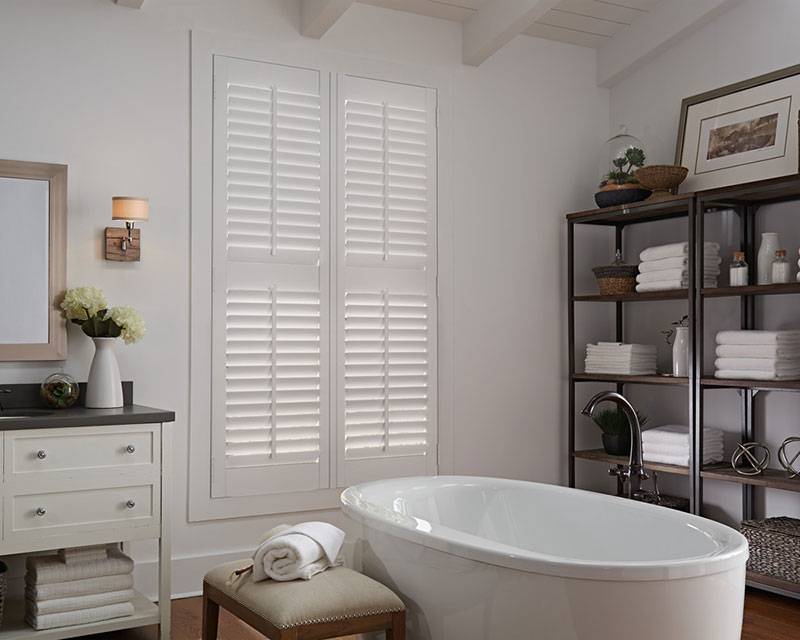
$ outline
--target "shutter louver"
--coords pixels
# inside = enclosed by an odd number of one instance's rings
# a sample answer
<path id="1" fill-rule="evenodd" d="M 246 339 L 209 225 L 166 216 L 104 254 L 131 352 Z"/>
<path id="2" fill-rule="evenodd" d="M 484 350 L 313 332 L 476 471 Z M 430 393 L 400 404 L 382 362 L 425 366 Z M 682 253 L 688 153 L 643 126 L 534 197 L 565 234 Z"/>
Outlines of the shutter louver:
<path id="1" fill-rule="evenodd" d="M 337 390 L 338 398 L 338 479 L 340 486 L 382 478 L 436 473 L 436 272 L 435 251 L 436 175 L 435 90 L 348 76 L 339 76 L 339 187 L 338 218 L 339 238 Z"/>
<path id="2" fill-rule="evenodd" d="M 212 330 L 215 350 L 212 357 L 215 380 L 212 416 L 223 425 L 212 449 L 224 459 L 225 475 L 212 480 L 212 496 L 238 496 L 311 490 L 328 486 L 327 343 L 322 327 L 327 323 L 327 253 L 323 253 L 321 239 L 326 225 L 321 216 L 326 183 L 323 178 L 324 122 L 320 90 L 320 74 L 315 71 L 215 56 L 214 144 L 226 151 L 214 163 L 214 255 L 226 257 L 215 261 Z"/>

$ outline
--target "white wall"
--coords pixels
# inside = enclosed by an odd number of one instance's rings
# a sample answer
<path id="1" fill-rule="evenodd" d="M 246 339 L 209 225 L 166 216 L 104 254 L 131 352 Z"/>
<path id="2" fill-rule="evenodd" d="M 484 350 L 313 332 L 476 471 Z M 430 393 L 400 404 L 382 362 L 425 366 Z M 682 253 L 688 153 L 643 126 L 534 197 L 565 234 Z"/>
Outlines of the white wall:
<path id="1" fill-rule="evenodd" d="M 353 6 L 320 43 L 299 37 L 297 0 L 146 0 L 142 11 L 120 8 L 110 0 L 4 0 L 0 6 L 0 74 L 4 93 L 0 105 L 0 154 L 5 158 L 69 164 L 68 286 L 91 285 L 103 288 L 113 304 L 128 303 L 142 310 L 150 330 L 142 344 L 117 348 L 123 378 L 134 380 L 137 402 L 176 410 L 174 470 L 174 593 L 197 592 L 202 571 L 217 561 L 243 555 L 275 522 L 315 518 L 343 521 L 338 511 L 190 524 L 186 519 L 188 446 L 189 336 L 189 29 L 199 28 L 401 62 L 438 66 L 453 74 L 454 145 L 441 151 L 453 183 L 454 322 L 442 327 L 442 339 L 454 352 L 454 379 L 442 381 L 442 390 L 453 389 L 455 436 L 449 453 L 454 471 L 558 482 L 564 458 L 565 390 L 564 211 L 591 207 L 589 184 L 596 182 L 595 152 L 605 137 L 608 118 L 608 92 L 595 88 L 594 51 L 521 36 L 477 70 L 461 66 L 460 25 L 362 5 Z M 106 263 L 101 256 L 101 230 L 110 224 L 110 196 L 122 194 L 149 196 L 151 221 L 143 225 L 141 264 Z M 90 342 L 71 326 L 66 372 L 85 380 L 92 353 Z M 59 366 L 55 363 L 0 364 L 0 382 L 38 382 Z M 154 555 L 152 545 L 135 549 L 146 571 Z"/>
<path id="2" fill-rule="evenodd" d="M 620 81 L 611 90 L 611 132 L 626 123 L 633 134 L 643 139 L 651 163 L 673 163 L 681 100 L 686 97 L 795 64 L 800 60 L 800 44 L 795 29 L 800 22 L 800 4 L 794 0 L 747 0 Z M 760 393 L 756 400 L 757 439 L 765 441 L 772 450 L 774 467 L 778 447 L 786 436 L 800 434 L 797 416 L 800 409 L 800 395 L 785 393 Z M 658 331 L 685 313 L 685 302 L 661 302 L 632 307 L 626 317 L 635 340 L 661 341 Z M 760 212 L 758 231 L 775 230 L 780 232 L 785 247 L 796 262 L 800 236 L 800 229 L 796 221 L 797 203 L 767 207 Z M 708 406 L 706 425 L 723 427 L 729 434 L 728 448 L 738 439 L 739 419 L 739 397 L 735 391 L 709 391 L 705 395 Z M 680 419 L 686 413 L 685 393 L 674 390 L 636 389 L 634 397 L 656 422 Z M 770 296 L 758 302 L 757 317 L 761 327 L 770 329 L 800 327 L 797 298 L 790 296 Z M 706 480 L 707 513 L 735 524 L 740 518 L 740 492 L 737 485 Z M 687 239 L 681 223 L 669 221 L 642 227 L 631 232 L 629 257 L 648 245 Z M 712 344 L 717 329 L 738 328 L 738 300 L 720 299 L 706 302 L 706 344 Z M 800 515 L 800 507 L 795 494 L 774 490 L 757 490 L 757 502 L 763 506 L 760 515 Z M 719 216 L 708 216 L 709 233 L 722 244 L 723 267 L 727 267 L 739 244 L 737 235 L 727 233 Z M 713 371 L 713 352 L 708 348 L 706 356 L 707 372 Z M 686 491 L 684 481 L 674 481 L 670 486 Z M 663 364 L 669 363 L 666 348 L 661 350 Z"/>

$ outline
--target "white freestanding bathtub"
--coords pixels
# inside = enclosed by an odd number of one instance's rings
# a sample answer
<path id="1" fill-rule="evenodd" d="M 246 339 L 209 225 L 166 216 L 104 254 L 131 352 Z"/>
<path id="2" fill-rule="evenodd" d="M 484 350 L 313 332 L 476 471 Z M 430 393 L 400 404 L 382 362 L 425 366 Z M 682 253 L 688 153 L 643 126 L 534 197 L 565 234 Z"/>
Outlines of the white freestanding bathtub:
<path id="1" fill-rule="evenodd" d="M 355 558 L 364 572 L 395 590 L 408 606 L 408 637 L 413 640 L 613 640 L 636 637 L 652 640 L 740 640 L 748 543 L 737 531 L 716 522 L 660 507 L 564 487 L 503 479 L 441 476 L 372 482 L 348 488 L 342 495 L 343 511 L 362 525 Z"/>

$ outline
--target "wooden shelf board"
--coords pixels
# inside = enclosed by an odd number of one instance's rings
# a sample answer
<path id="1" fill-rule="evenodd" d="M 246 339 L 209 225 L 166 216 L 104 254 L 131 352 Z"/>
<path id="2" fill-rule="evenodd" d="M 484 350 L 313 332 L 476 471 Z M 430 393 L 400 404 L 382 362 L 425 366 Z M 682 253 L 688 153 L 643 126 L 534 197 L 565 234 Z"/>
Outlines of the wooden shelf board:
<path id="1" fill-rule="evenodd" d="M 635 383 L 644 384 L 669 385 L 678 386 L 688 386 L 688 378 L 678 378 L 670 376 L 652 375 L 629 375 L 576 373 L 572 375 L 574 381 L 593 382 Z"/>
<path id="2" fill-rule="evenodd" d="M 583 211 L 567 214 L 566 218 L 572 222 L 602 225 L 616 225 L 687 216 L 692 203 L 693 193 L 687 193 L 667 197 L 654 201 L 644 201 L 611 207 Z"/>
<path id="3" fill-rule="evenodd" d="M 701 295 L 705 297 L 729 297 L 759 295 L 770 295 L 795 294 L 800 293 L 800 282 L 793 282 L 793 283 L 731 287 L 723 287 L 706 289 L 702 289 Z"/>
<path id="4" fill-rule="evenodd" d="M 734 205 L 757 204 L 786 201 L 800 198 L 800 180 L 797 173 L 790 175 L 723 187 L 697 192 L 696 196 L 704 200 L 704 211 L 708 208 L 717 208 Z"/>
<path id="5" fill-rule="evenodd" d="M 589 460 L 611 464 L 627 465 L 629 461 L 628 457 L 624 456 L 614 456 L 606 453 L 604 449 L 585 450 L 573 451 L 571 455 L 576 458 Z M 686 476 L 690 475 L 688 467 L 657 463 L 645 462 L 645 469 Z"/>
<path id="6" fill-rule="evenodd" d="M 761 574 L 750 571 L 746 571 L 746 584 L 749 586 L 779 593 L 786 592 L 783 594 L 792 597 L 800 597 L 800 584 Z"/>
<path id="7" fill-rule="evenodd" d="M 772 469 L 766 469 L 762 474 L 755 476 L 745 476 L 738 473 L 728 464 L 719 468 L 706 468 L 701 471 L 701 476 L 705 478 L 756 486 L 779 489 L 790 491 L 800 491 L 800 478 L 788 478 L 784 470 Z"/>
<path id="8" fill-rule="evenodd" d="M 747 380 L 735 380 L 721 379 L 710 377 L 704 377 L 701 382 L 703 387 L 732 388 L 736 389 L 741 388 L 748 389 L 771 390 L 800 391 L 800 380 L 788 381 L 769 381 Z"/>
<path id="9" fill-rule="evenodd" d="M 122 630 L 142 626 L 159 624 L 159 608 L 144 596 L 137 592 L 134 599 L 134 615 L 99 622 L 38 631 L 27 625 L 24 619 L 25 611 L 24 598 L 20 596 L 10 598 L 4 608 L 2 626 L 0 630 L 0 640 L 20 640 L 24 638 L 32 640 L 61 640 L 78 636 Z"/>
<path id="10" fill-rule="evenodd" d="M 593 301 L 614 302 L 639 301 L 651 301 L 681 299 L 688 299 L 688 289 L 678 289 L 674 290 L 614 295 L 602 295 L 598 294 L 574 296 L 572 301 L 579 302 Z"/>

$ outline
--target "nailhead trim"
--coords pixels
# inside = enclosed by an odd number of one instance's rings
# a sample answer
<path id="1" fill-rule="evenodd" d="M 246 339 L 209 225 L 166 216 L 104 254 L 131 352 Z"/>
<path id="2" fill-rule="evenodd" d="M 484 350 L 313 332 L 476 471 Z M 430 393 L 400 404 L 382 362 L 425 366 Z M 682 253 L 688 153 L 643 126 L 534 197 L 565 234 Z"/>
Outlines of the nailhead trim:
<path id="1" fill-rule="evenodd" d="M 312 624 L 317 624 L 381 614 L 405 611 L 405 606 L 396 608 L 372 610 L 360 613 L 314 619 L 302 621 L 292 624 L 280 625 L 260 611 L 254 608 L 247 602 L 238 597 L 236 593 L 226 587 L 222 587 L 208 579 L 204 577 L 204 581 L 224 593 L 257 615 L 265 619 L 279 630 L 287 629 Z"/>

